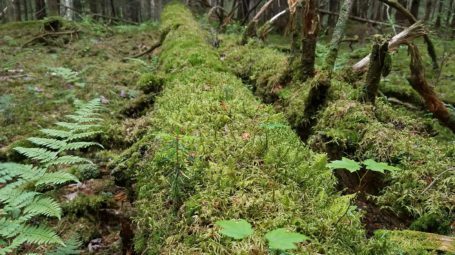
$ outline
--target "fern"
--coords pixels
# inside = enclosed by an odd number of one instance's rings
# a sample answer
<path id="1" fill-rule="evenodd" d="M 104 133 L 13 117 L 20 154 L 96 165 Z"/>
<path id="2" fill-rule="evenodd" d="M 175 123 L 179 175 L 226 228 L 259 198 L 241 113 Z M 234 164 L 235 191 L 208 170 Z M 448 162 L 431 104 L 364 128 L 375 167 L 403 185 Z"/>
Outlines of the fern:
<path id="1" fill-rule="evenodd" d="M 72 238 L 66 241 L 64 246 L 60 246 L 58 247 L 54 250 L 46 254 L 48 255 L 74 255 L 81 254 L 81 252 L 78 248 L 82 246 L 82 242 L 78 240 L 77 236 Z"/>
<path id="2" fill-rule="evenodd" d="M 69 154 L 71 152 L 95 146 L 104 147 L 97 143 L 85 140 L 101 132 L 95 129 L 101 126 L 97 122 L 101 121 L 97 112 L 102 107 L 98 98 L 85 104 L 78 102 L 78 108 L 74 114 L 66 116 L 72 122 L 56 122 L 56 128 L 42 129 L 41 132 L 47 137 L 31 137 L 26 139 L 37 146 L 31 148 L 19 147 L 13 148 L 19 153 L 31 160 L 35 164 L 0 163 L 0 255 L 14 253 L 25 243 L 33 245 L 60 245 L 49 254 L 79 254 L 77 248 L 80 244 L 77 239 L 69 240 L 66 246 L 60 237 L 51 229 L 43 225 L 38 226 L 29 222 L 36 222 L 37 216 L 52 217 L 60 219 L 62 214 L 62 210 L 58 202 L 44 194 L 36 191 L 36 187 L 52 187 L 71 182 L 79 182 L 75 176 L 62 170 L 59 166 L 63 165 L 94 164 L 89 160 L 83 157 Z"/>

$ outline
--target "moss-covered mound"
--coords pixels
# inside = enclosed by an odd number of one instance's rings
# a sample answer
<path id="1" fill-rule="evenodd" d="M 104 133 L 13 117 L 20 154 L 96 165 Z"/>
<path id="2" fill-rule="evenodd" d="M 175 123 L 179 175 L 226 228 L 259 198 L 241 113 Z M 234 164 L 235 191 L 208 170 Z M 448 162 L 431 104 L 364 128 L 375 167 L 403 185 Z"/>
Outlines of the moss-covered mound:
<path id="1" fill-rule="evenodd" d="M 335 179 L 325 166 L 326 156 L 312 152 L 300 142 L 299 138 L 286 123 L 284 116 L 275 112 L 271 107 L 260 103 L 235 75 L 223 71 L 222 63 L 216 52 L 205 42 L 204 34 L 187 9 L 180 4 L 171 4 L 166 7 L 162 17 L 164 26 L 174 27 L 164 42 L 161 55 L 161 70 L 165 72 L 163 91 L 156 99 L 154 111 L 149 114 L 151 124 L 148 133 L 116 161 L 115 172 L 137 177 L 137 213 L 135 220 L 138 228 L 134 247 L 143 254 L 267 254 L 266 242 L 263 237 L 266 232 L 281 227 L 302 233 L 310 237 L 310 241 L 300 245 L 294 254 L 365 254 L 374 247 L 366 238 L 359 220 L 360 212 L 350 210 L 350 197 L 340 197 L 334 189 Z M 220 235 L 214 224 L 217 220 L 244 218 L 253 225 L 255 232 L 251 238 L 235 242 Z"/>

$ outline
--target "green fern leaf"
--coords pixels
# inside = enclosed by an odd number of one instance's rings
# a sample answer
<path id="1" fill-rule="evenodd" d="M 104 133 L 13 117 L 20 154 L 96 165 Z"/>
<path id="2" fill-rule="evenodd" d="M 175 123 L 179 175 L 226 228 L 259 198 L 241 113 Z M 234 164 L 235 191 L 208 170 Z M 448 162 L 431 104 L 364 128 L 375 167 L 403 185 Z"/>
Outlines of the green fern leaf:
<path id="1" fill-rule="evenodd" d="M 17 235 L 22 230 L 23 226 L 20 221 L 16 220 L 9 220 L 5 218 L 1 218 L 0 221 L 0 237 L 11 238 Z"/>
<path id="2" fill-rule="evenodd" d="M 40 161 L 41 163 L 45 163 L 55 159 L 57 156 L 57 152 L 53 152 L 43 148 L 33 148 L 15 147 L 14 150 L 15 150 L 31 159 Z"/>
<path id="3" fill-rule="evenodd" d="M 78 248 L 82 246 L 82 242 L 78 240 L 80 239 L 77 237 L 72 237 L 72 238 L 66 241 L 65 242 L 65 246 L 60 246 L 58 247 L 54 250 L 46 254 L 48 255 L 74 255 L 81 254 L 82 251 Z"/>
<path id="4" fill-rule="evenodd" d="M 13 178 L 20 177 L 26 180 L 32 180 L 39 177 L 43 175 L 46 170 L 42 168 L 36 167 L 32 165 L 28 165 L 15 163 L 0 163 L 0 183 L 5 183 L 12 180 Z"/>
<path id="5" fill-rule="evenodd" d="M 56 125 L 67 129 L 73 131 L 85 131 L 93 128 L 100 127 L 100 125 L 96 124 L 83 124 L 79 123 L 61 122 L 57 122 Z"/>
<path id="6" fill-rule="evenodd" d="M 30 204 L 36 196 L 40 194 L 41 193 L 29 191 L 27 192 L 19 192 L 18 190 L 16 194 L 11 194 L 7 197 L 5 198 L 0 198 L 0 200 L 9 206 L 15 208 L 21 208 L 26 206 Z"/>
<path id="7" fill-rule="evenodd" d="M 37 145 L 43 146 L 48 148 L 51 149 L 58 150 L 64 147 L 65 147 L 66 143 L 63 141 L 55 139 L 49 138 L 30 137 L 30 138 L 26 139 Z"/>
<path id="8" fill-rule="evenodd" d="M 92 164 L 94 163 L 89 160 L 81 157 L 75 156 L 71 156 L 67 155 L 69 156 L 63 156 L 56 159 L 52 161 L 47 164 L 48 166 L 57 165 L 71 165 L 81 163 L 87 163 Z"/>
<path id="9" fill-rule="evenodd" d="M 62 130 L 54 129 L 41 129 L 40 131 L 48 136 L 53 137 L 55 137 L 65 139 L 71 136 L 71 132 Z"/>
<path id="10" fill-rule="evenodd" d="M 47 185 L 59 185 L 70 182 L 79 182 L 77 178 L 73 175 L 69 173 L 63 172 L 54 172 L 52 173 L 48 173 L 44 174 L 41 178 L 39 178 L 35 184 L 36 186 Z"/>
<path id="11" fill-rule="evenodd" d="M 24 243 L 35 244 L 39 245 L 52 244 L 57 244 L 64 245 L 64 243 L 60 237 L 56 233 L 56 232 L 49 228 L 44 226 L 28 226 L 24 227 L 20 234 L 13 240 L 12 245 L 20 245 Z"/>
<path id="12" fill-rule="evenodd" d="M 93 142 L 74 142 L 67 144 L 64 148 L 63 146 L 62 151 L 71 150 L 75 150 L 84 149 L 93 146 L 97 146 L 103 148 L 104 148 L 101 144 Z"/>
<path id="13" fill-rule="evenodd" d="M 38 215 L 43 215 L 49 217 L 56 217 L 60 219 L 62 211 L 60 206 L 58 202 L 53 199 L 45 197 L 38 197 L 33 200 L 29 205 L 25 207 L 23 211 L 24 215 L 25 218 L 32 217 Z"/>
<path id="14" fill-rule="evenodd" d="M 94 136 L 95 135 L 99 134 L 103 131 L 90 131 L 88 132 L 73 134 L 66 140 L 71 141 L 73 141 L 83 139 L 89 138 Z"/>
<path id="15" fill-rule="evenodd" d="M 102 118 L 92 117 L 85 116 L 73 115 L 66 115 L 66 117 L 72 120 L 77 122 L 78 123 L 90 123 L 100 121 L 102 121 Z"/>

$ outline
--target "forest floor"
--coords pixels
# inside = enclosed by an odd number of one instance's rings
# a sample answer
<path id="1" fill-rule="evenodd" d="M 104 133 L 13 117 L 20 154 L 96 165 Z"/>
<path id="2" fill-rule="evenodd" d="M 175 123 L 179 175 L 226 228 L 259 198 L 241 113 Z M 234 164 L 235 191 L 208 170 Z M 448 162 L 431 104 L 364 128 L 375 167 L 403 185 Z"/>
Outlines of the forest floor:
<path id="1" fill-rule="evenodd" d="M 75 100 L 89 100 L 99 96 L 106 109 L 102 115 L 106 122 L 103 126 L 105 133 L 100 139 L 108 150 L 92 155 L 100 166 L 99 173 L 76 173 L 82 182 L 79 186 L 66 187 L 60 194 L 66 216 L 58 226 L 60 232 L 69 231 L 80 235 L 85 246 L 85 251 L 95 251 L 99 254 L 117 254 L 119 249 L 120 232 L 125 223 L 120 220 L 109 221 L 112 212 L 121 213 L 130 205 L 128 199 L 123 198 L 130 187 L 117 187 L 106 168 L 114 155 L 128 147 L 139 139 L 148 125 L 147 120 L 139 115 L 124 112 L 143 94 L 137 86 L 137 82 L 143 74 L 152 72 L 157 68 L 158 59 L 155 55 L 134 59 L 129 57 L 145 50 L 158 39 L 158 25 L 153 23 L 136 26 L 105 26 L 89 20 L 75 24 L 69 24 L 70 28 L 79 30 L 79 35 L 46 42 L 27 43 L 42 32 L 41 22 L 13 23 L 0 26 L 0 127 L 0 161 L 14 159 L 15 155 L 10 148 L 24 143 L 23 139 L 37 133 L 39 129 L 47 127 L 59 120 L 64 115 L 73 111 Z M 438 54 L 441 58 L 441 72 L 433 72 L 428 58 L 422 49 L 426 68 L 427 76 L 443 100 L 452 108 L 455 102 L 455 91 L 452 86 L 455 81 L 455 41 L 433 37 Z M 406 78 L 409 72 L 407 52 L 406 48 L 402 48 L 393 56 L 393 73 L 383 80 L 381 86 L 385 94 L 398 97 L 398 104 L 413 109 L 413 101 L 405 102 L 401 98 L 419 98 L 408 84 Z M 354 63 L 369 53 L 369 43 L 354 45 L 354 51 L 344 44 L 337 64 L 337 70 Z M 289 41 L 273 34 L 266 43 L 267 47 L 286 51 Z M 440 140 L 454 138 L 448 131 L 434 123 Z M 431 116 L 424 111 L 419 111 L 418 116 L 431 121 Z M 325 47 L 323 43 L 317 47 L 319 55 L 325 54 Z"/>

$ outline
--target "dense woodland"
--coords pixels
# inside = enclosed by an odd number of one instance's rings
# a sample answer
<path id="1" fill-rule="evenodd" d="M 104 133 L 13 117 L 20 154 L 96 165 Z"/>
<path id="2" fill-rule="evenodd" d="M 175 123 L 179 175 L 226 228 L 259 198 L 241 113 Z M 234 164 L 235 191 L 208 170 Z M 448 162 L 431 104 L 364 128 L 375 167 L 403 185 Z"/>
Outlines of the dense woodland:
<path id="1" fill-rule="evenodd" d="M 0 254 L 151 254 L 252 254 L 359 254 L 363 255 L 396 254 L 455 254 L 455 0 L 173 0 L 0 0 Z"/>

